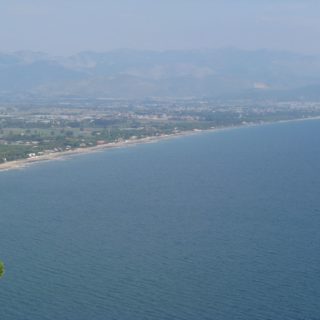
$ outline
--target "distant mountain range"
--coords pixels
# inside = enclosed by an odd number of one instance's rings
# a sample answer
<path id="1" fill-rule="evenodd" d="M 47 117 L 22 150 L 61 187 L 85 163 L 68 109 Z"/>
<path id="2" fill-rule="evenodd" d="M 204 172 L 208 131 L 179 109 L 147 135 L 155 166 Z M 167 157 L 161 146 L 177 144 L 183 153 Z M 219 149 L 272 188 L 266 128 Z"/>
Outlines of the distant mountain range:
<path id="1" fill-rule="evenodd" d="M 262 50 L 256 51 L 247 51 L 230 49 L 194 51 L 166 51 L 162 52 L 148 51 L 120 50 L 103 53 L 89 52 L 84 52 L 68 57 L 54 57 L 44 53 L 28 52 L 0 53 L 0 97 L 31 95 L 50 98 L 59 97 L 129 98 L 167 97 L 180 98 L 194 97 L 199 98 L 256 98 L 299 99 L 320 100 L 320 56 L 305 55 L 287 52 L 278 52 Z"/>

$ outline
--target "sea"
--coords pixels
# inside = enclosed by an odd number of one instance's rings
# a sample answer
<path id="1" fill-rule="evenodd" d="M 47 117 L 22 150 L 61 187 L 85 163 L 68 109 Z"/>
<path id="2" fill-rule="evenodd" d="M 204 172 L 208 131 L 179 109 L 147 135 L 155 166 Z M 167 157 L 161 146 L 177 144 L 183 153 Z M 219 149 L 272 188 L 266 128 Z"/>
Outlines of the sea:
<path id="1" fill-rule="evenodd" d="M 66 159 L 39 163 L 23 169 L 0 172 L 0 259 L 5 262 L 6 272 L 0 282 L 0 320 L 255 320 L 320 320 L 320 120 L 310 120 L 206 132 L 164 141 L 70 157 Z"/>

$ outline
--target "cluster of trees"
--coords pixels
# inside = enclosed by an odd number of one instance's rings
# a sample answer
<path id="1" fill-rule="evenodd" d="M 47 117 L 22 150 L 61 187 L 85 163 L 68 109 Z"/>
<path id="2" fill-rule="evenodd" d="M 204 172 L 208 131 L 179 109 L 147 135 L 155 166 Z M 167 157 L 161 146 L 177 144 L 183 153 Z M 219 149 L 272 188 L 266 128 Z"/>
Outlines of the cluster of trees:
<path id="1" fill-rule="evenodd" d="M 2 261 L 0 261 L 0 278 L 3 276 L 4 272 L 4 265 Z"/>

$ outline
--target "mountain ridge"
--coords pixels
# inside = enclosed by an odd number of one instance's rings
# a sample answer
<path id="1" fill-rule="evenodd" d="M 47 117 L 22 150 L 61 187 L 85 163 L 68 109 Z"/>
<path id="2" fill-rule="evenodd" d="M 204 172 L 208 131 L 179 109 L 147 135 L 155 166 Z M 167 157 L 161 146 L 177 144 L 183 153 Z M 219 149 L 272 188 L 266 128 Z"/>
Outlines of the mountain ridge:
<path id="1" fill-rule="evenodd" d="M 0 53 L 0 96 L 19 94 L 28 94 L 52 97 L 70 96 L 89 97 L 124 98 L 171 97 L 181 98 L 190 96 L 199 98 L 208 97 L 215 98 L 233 96 L 240 97 L 244 96 L 277 98 L 283 96 L 319 99 L 320 77 L 320 56 L 306 55 L 282 51 L 281 52 L 264 50 L 249 51 L 230 48 L 216 50 L 168 51 L 143 51 L 124 49 L 106 52 L 93 52 L 87 51 L 66 57 L 49 55 L 41 52 L 22 51 L 10 53 Z"/>

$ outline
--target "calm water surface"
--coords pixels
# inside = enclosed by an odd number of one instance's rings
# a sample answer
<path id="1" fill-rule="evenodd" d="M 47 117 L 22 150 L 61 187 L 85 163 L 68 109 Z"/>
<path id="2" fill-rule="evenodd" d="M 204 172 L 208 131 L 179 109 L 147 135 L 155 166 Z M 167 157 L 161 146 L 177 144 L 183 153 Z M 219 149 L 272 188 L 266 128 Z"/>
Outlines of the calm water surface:
<path id="1" fill-rule="evenodd" d="M 25 169 L 0 173 L 0 258 L 6 262 L 7 273 L 0 283 L 0 320 L 76 320 L 99 319 L 139 320 L 143 319 L 176 320 L 228 319 L 251 320 L 320 320 L 320 121 L 306 121 L 207 133 L 151 144 L 79 156 L 69 160 L 41 163 Z"/>

